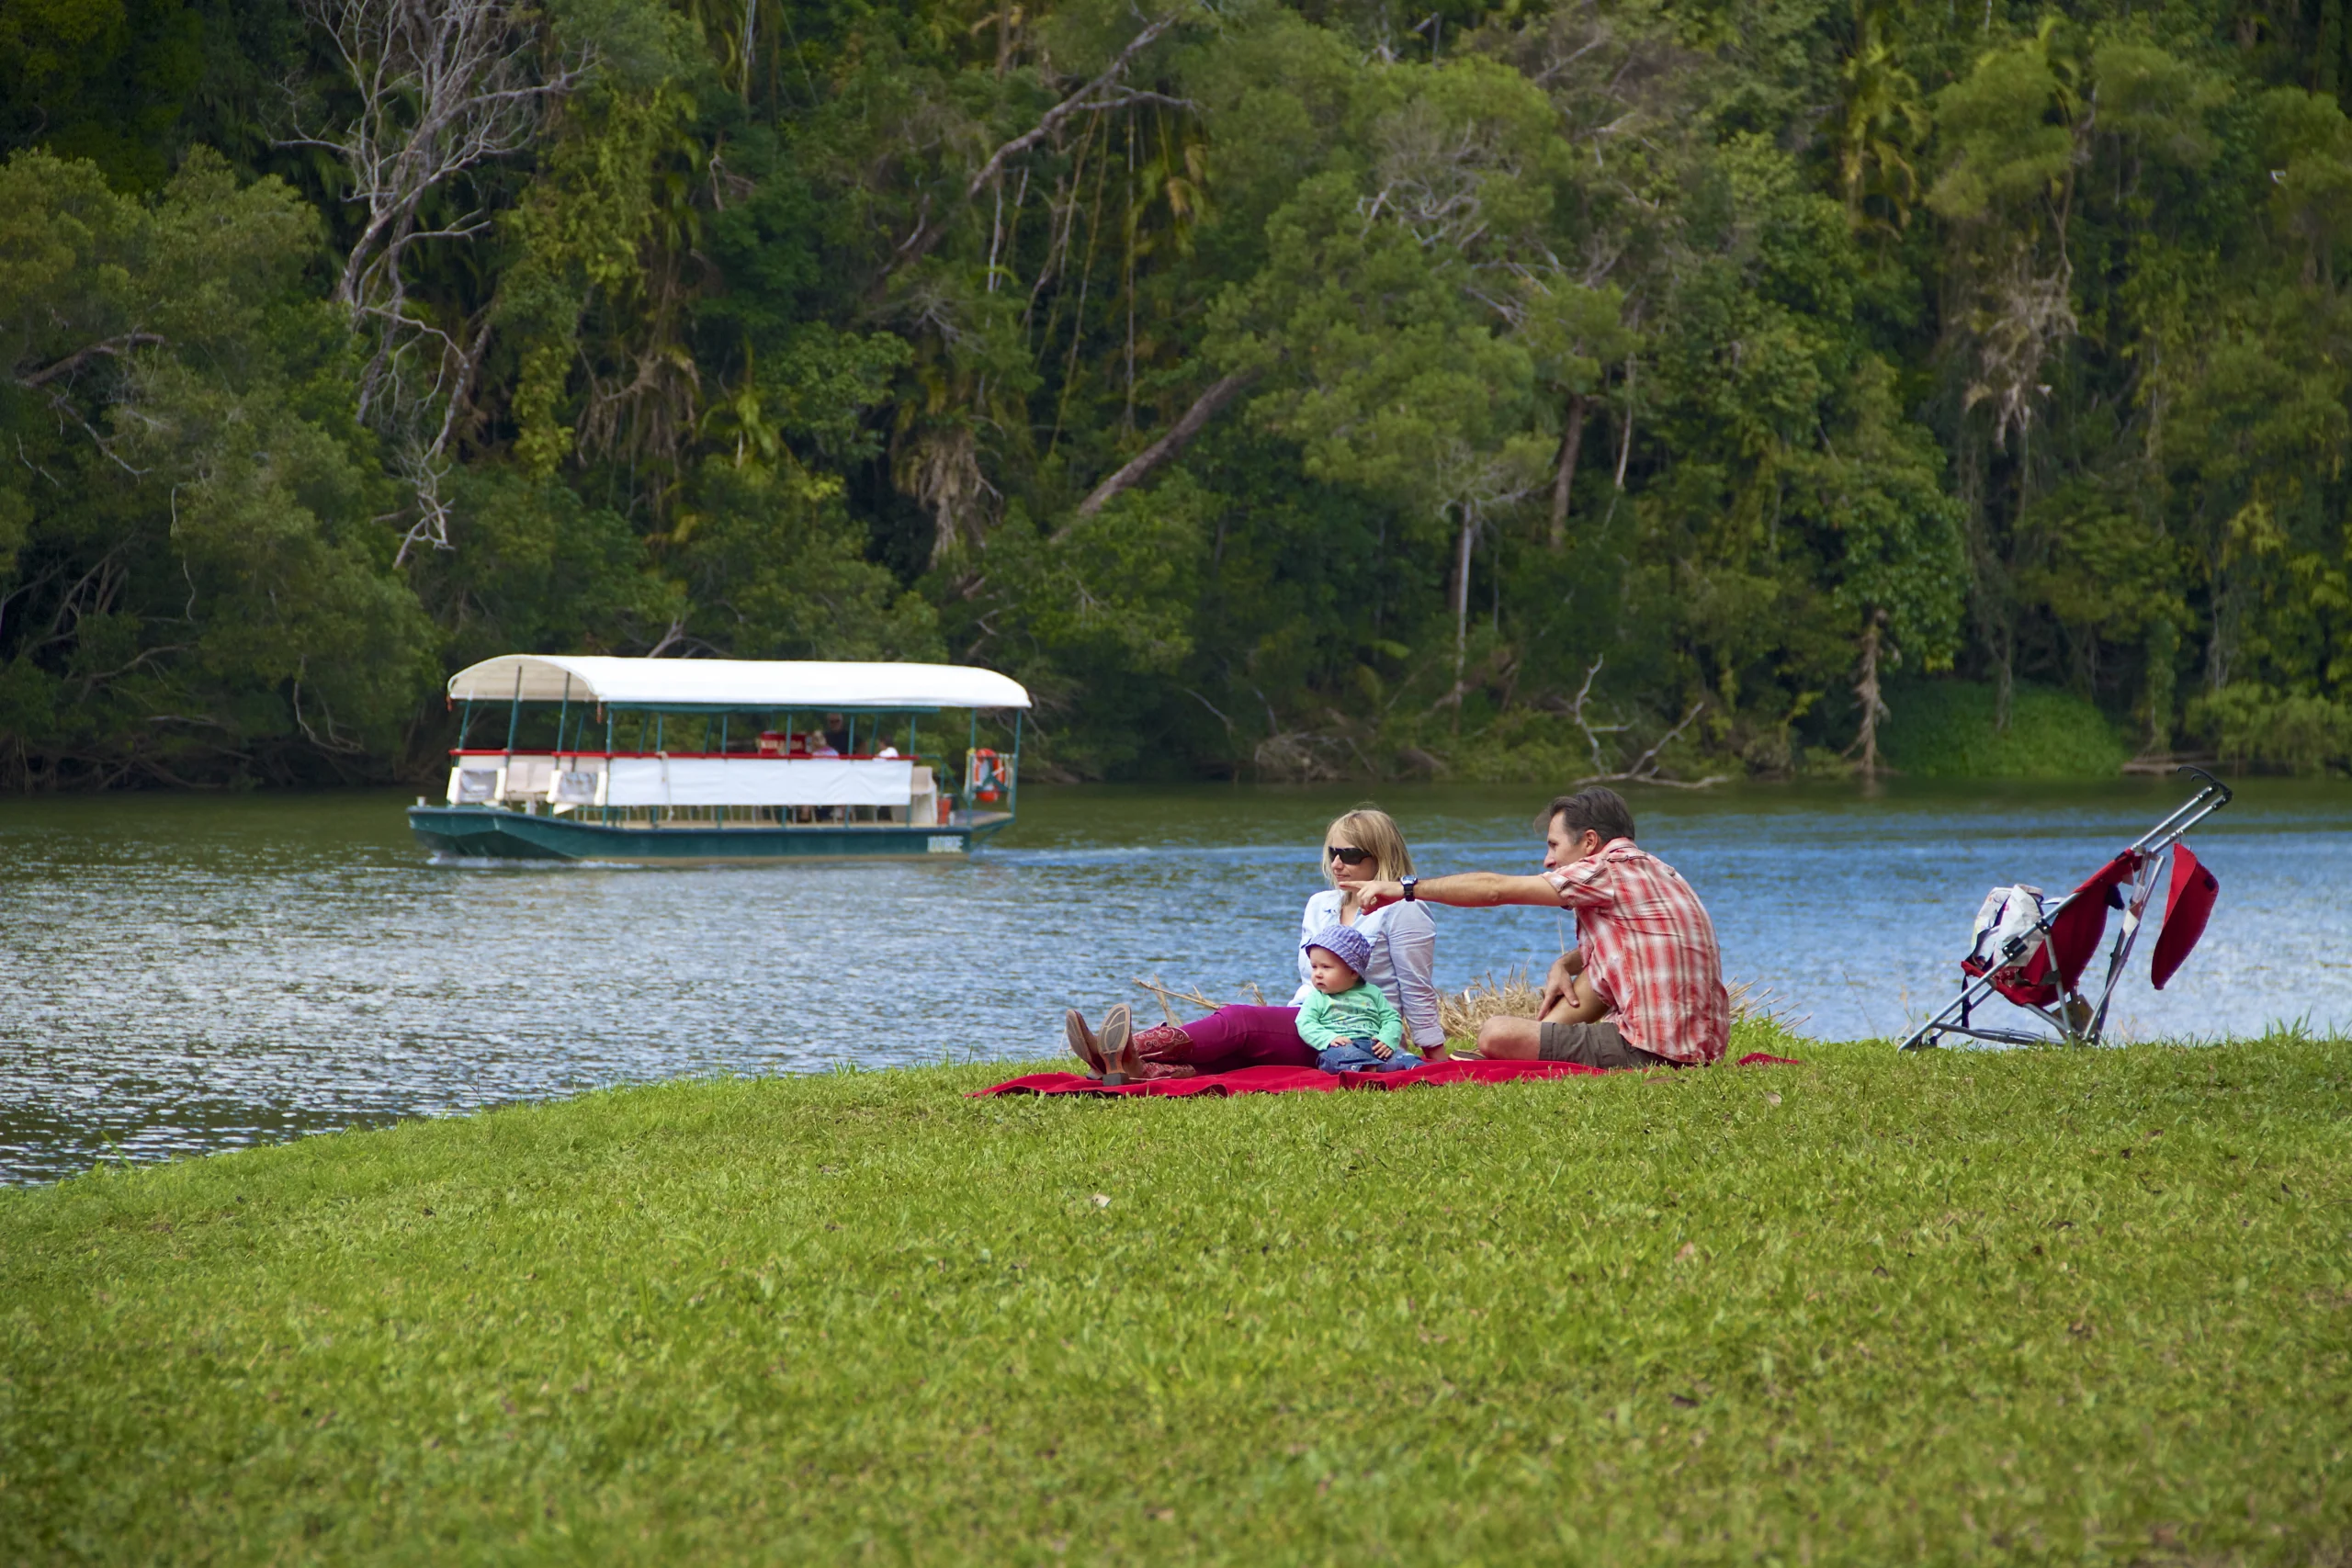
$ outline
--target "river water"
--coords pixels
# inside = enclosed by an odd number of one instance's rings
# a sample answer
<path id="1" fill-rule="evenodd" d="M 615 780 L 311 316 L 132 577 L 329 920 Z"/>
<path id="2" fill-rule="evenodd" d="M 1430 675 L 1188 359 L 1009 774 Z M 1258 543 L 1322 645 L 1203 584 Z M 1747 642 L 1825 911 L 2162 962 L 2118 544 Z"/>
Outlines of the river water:
<path id="1" fill-rule="evenodd" d="M 153 1159 L 678 1076 L 767 1073 L 1057 1053 L 1060 1009 L 1141 999 L 1131 980 L 1154 976 L 1227 999 L 1287 998 L 1298 908 L 1315 886 L 1322 825 L 1368 793 L 1358 786 L 1024 789 L 1022 822 L 973 861 L 655 870 L 432 864 L 407 835 L 401 795 L 141 796 L 0 802 L 0 1182 L 49 1180 L 104 1159 Z M 1996 881 L 2070 887 L 2188 793 L 2167 780 L 2086 786 L 1766 786 L 1635 796 L 1643 843 L 1684 871 L 1714 914 L 1729 969 L 1828 1039 L 1894 1035 L 1948 993 L 1978 899 Z M 2195 841 L 2222 881 L 2221 900 L 2204 943 L 2164 994 L 2148 987 L 2144 941 L 2109 1025 L 2111 1036 L 2209 1038 L 2298 1021 L 2316 1031 L 2352 1029 L 2352 785 L 2253 780 Z M 1370 791 L 1403 822 L 1422 872 L 1536 869 L 1535 790 L 1426 786 Z M 1562 941 L 1558 917 L 1532 910 L 1439 911 L 1441 985 L 1547 961 Z"/>

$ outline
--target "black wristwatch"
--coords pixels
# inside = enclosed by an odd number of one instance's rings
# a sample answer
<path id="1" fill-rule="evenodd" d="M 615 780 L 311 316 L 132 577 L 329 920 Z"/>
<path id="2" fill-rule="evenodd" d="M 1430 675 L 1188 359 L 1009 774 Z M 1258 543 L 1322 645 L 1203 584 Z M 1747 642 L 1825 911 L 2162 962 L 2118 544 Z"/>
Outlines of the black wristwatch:
<path id="1" fill-rule="evenodd" d="M 1408 875 L 1400 879 L 1403 899 L 1408 902 L 1417 901 L 1417 892 L 1419 877 L 1413 875 Z"/>

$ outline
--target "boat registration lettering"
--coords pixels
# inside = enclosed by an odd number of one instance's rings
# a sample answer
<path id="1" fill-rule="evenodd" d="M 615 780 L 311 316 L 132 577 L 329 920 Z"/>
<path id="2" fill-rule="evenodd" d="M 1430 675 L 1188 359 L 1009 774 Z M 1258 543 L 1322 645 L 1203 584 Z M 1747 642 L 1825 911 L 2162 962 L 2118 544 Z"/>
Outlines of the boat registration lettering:
<path id="1" fill-rule="evenodd" d="M 961 852 L 962 844 L 959 835 L 932 835 L 927 838 L 927 851 L 932 853 L 956 853 Z"/>

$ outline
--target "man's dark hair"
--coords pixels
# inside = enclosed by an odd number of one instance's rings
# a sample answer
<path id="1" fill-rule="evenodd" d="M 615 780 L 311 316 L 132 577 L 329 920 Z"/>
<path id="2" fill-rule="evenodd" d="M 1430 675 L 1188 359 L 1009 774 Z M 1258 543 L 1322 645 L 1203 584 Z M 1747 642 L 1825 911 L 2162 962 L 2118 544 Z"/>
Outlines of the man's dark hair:
<path id="1" fill-rule="evenodd" d="M 1537 820 L 1538 830 L 1548 831 L 1555 819 L 1563 819 L 1571 837 L 1579 839 L 1587 829 L 1597 832 L 1604 844 L 1620 838 L 1633 840 L 1635 836 L 1634 818 L 1628 805 L 1617 792 L 1604 786 L 1593 786 L 1577 794 L 1555 796 Z"/>

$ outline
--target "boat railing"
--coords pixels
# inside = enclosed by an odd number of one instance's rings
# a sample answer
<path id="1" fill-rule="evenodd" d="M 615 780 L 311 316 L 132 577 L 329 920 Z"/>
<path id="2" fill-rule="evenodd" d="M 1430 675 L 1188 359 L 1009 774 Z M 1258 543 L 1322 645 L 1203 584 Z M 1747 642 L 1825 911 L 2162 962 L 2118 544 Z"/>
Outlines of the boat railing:
<path id="1" fill-rule="evenodd" d="M 862 751 L 822 755 L 801 752 L 775 753 L 738 749 L 705 751 L 674 749 L 640 750 L 561 748 L 452 748 L 448 753 L 453 759 L 481 758 L 564 758 L 593 761 L 605 759 L 664 758 L 675 761 L 718 760 L 738 762 L 790 763 L 841 761 L 933 762 L 937 760 L 929 753 Z"/>
<path id="2" fill-rule="evenodd" d="M 502 808 L 619 826 L 885 826 L 897 828 L 953 825 L 948 802 L 930 764 L 905 757 L 801 758 L 753 753 L 466 750 L 455 751 L 446 795 L 449 805 Z"/>

